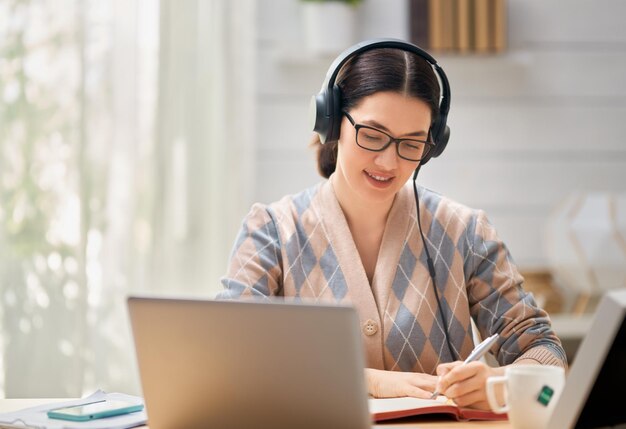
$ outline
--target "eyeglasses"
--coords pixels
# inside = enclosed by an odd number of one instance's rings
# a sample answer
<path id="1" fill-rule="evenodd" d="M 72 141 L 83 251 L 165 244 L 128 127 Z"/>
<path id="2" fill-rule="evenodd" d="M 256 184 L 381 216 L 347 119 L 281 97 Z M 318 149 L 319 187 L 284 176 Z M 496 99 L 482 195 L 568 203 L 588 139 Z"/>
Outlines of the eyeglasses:
<path id="1" fill-rule="evenodd" d="M 420 161 L 426 157 L 429 152 L 435 145 L 433 142 L 414 139 L 397 139 L 385 132 L 369 126 L 356 123 L 352 117 L 348 113 L 344 111 L 345 115 L 356 130 L 356 142 L 359 147 L 370 151 L 381 152 L 388 148 L 391 143 L 397 143 L 396 147 L 398 156 L 409 161 Z"/>

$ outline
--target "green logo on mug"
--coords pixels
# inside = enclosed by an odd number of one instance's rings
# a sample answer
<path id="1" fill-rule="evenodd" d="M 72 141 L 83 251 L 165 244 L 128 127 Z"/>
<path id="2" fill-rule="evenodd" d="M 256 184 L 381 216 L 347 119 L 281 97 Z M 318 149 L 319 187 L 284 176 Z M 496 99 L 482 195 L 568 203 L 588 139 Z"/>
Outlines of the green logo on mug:
<path id="1" fill-rule="evenodd" d="M 549 403 L 554 393 L 554 390 L 548 386 L 544 385 L 540 392 L 538 398 L 537 396 L 537 401 L 541 403 L 542 405 L 547 406 Z"/>

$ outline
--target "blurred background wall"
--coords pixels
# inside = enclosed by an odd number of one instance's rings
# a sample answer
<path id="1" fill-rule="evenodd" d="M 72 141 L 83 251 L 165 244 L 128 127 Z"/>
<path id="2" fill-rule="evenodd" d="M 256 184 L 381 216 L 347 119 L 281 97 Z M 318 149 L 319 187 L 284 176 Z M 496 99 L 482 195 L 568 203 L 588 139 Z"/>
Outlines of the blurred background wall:
<path id="1" fill-rule="evenodd" d="M 608 0 L 601 2 L 582 0 L 567 1 L 508 0 L 509 45 L 504 53 L 492 55 L 468 54 L 434 54 L 450 79 L 452 101 L 449 122 L 452 132 L 450 142 L 443 155 L 429 163 L 420 174 L 423 185 L 475 208 L 485 209 L 522 269 L 544 268 L 546 264 L 542 238 L 546 219 L 551 208 L 573 191 L 624 191 L 626 187 L 626 92 L 626 28 L 621 24 L 620 13 L 626 11 L 626 2 Z M 258 8 L 258 169 L 254 195 L 260 201 L 272 201 L 286 193 L 295 192 L 317 180 L 313 155 L 307 148 L 310 137 L 308 98 L 318 92 L 332 57 L 312 59 L 298 49 L 303 42 L 300 3 L 289 0 L 262 0 Z M 361 38 L 388 37 L 408 39 L 407 0 L 367 0 L 360 6 L 358 31 Z"/>
<path id="2" fill-rule="evenodd" d="M 305 50 L 301 0 L 84 1 L 80 0 L 21 1 L 0 0 L 0 393 L 10 397 L 77 396 L 97 388 L 140 393 L 125 308 L 125 296 L 132 292 L 204 296 L 216 293 L 240 222 L 253 201 L 270 202 L 319 182 L 313 154 L 310 150 L 309 98 L 318 91 L 335 53 L 317 55 Z M 530 273 L 548 270 L 544 230 L 551 210 L 573 192 L 626 192 L 626 52 L 625 3 L 618 0 L 508 0 L 508 46 L 501 54 L 434 54 L 447 73 L 452 87 L 451 140 L 443 156 L 432 161 L 421 173 L 420 183 L 470 206 L 485 209 L 522 269 Z M 408 0 L 364 0 L 357 8 L 357 39 L 380 37 L 409 38 Z"/>

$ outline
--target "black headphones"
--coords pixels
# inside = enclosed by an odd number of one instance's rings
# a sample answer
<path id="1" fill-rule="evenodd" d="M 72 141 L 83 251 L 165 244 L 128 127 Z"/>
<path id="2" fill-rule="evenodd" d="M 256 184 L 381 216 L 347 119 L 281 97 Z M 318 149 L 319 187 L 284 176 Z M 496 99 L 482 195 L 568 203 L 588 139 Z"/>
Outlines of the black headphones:
<path id="1" fill-rule="evenodd" d="M 396 39 L 383 38 L 370 40 L 359 43 L 345 50 L 332 63 L 328 71 L 320 92 L 311 98 L 311 113 L 314 132 L 318 133 L 322 144 L 339 140 L 342 115 L 342 103 L 341 90 L 335 83 L 338 74 L 343 65 L 351 58 L 363 52 L 375 49 L 388 48 L 398 49 L 413 53 L 424 59 L 432 66 L 439 77 L 442 95 L 439 107 L 439 115 L 433 124 L 430 130 L 435 146 L 421 162 L 420 165 L 425 164 L 430 158 L 439 156 L 444 151 L 450 136 L 450 130 L 446 123 L 450 105 L 450 88 L 446 74 L 431 55 L 414 44 Z"/>

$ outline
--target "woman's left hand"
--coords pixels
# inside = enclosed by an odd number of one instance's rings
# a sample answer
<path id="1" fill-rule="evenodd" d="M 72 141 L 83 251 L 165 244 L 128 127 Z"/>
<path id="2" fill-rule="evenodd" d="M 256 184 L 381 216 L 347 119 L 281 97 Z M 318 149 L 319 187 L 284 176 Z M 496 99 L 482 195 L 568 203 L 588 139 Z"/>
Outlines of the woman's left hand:
<path id="1" fill-rule="evenodd" d="M 493 368 L 480 361 L 471 362 L 467 364 L 457 360 L 457 362 L 442 364 L 437 367 L 437 374 L 440 377 L 437 384 L 437 391 L 441 394 L 451 399 L 460 407 L 467 407 L 484 410 L 490 410 L 486 395 L 486 381 L 489 376 L 504 375 L 504 367 Z"/>

